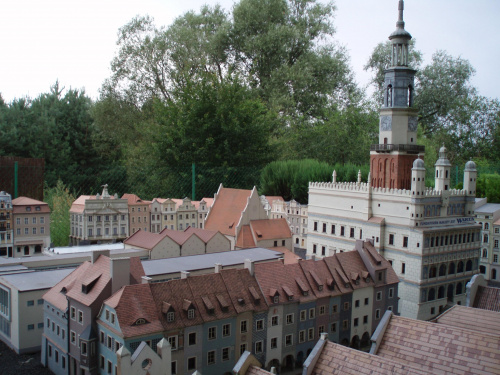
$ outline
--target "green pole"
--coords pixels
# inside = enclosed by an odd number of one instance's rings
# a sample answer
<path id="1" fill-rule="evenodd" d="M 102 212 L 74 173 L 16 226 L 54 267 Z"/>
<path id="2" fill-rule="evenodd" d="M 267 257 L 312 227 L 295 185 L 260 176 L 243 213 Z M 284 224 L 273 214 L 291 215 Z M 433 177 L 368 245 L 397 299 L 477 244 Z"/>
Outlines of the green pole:
<path id="1" fill-rule="evenodd" d="M 192 199 L 194 202 L 195 198 L 195 163 L 192 163 Z"/>
<path id="2" fill-rule="evenodd" d="M 458 165 L 456 165 L 456 179 L 455 188 L 458 184 L 459 177 L 458 174 L 459 172 Z"/>
<path id="3" fill-rule="evenodd" d="M 14 168 L 14 198 L 17 198 L 18 196 L 18 163 L 19 162 L 15 161 Z"/>

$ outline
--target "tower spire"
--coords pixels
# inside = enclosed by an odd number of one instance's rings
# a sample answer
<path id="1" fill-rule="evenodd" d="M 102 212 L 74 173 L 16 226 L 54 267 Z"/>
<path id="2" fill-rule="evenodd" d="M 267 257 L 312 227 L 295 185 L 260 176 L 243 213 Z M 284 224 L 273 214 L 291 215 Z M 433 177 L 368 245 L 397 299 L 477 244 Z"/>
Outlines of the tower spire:
<path id="1" fill-rule="evenodd" d="M 398 20 L 396 24 L 397 28 L 405 30 L 404 29 L 405 24 L 403 18 L 404 4 L 404 0 L 400 0 L 399 3 L 398 8 L 399 12 L 398 16 Z"/>

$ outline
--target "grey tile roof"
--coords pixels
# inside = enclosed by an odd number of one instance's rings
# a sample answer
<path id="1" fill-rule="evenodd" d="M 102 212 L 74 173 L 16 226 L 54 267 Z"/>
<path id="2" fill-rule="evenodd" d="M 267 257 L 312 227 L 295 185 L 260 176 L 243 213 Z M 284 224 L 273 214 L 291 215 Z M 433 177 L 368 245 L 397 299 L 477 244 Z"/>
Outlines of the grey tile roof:
<path id="1" fill-rule="evenodd" d="M 36 271 L 26 272 L 8 275 L 0 276 L 0 282 L 5 281 L 16 288 L 21 292 L 35 290 L 41 290 L 51 288 L 72 272 L 75 268 L 67 268 L 63 269 L 42 271 Z"/>

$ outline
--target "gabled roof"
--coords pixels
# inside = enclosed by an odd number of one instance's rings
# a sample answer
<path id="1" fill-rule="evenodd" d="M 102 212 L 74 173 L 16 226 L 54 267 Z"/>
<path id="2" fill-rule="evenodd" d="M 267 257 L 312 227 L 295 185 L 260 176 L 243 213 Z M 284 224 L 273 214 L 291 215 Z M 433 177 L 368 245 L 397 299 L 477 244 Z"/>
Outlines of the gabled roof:
<path id="1" fill-rule="evenodd" d="M 125 240 L 124 243 L 131 246 L 136 246 L 142 248 L 151 250 L 162 240 L 167 237 L 167 233 L 160 232 L 160 233 L 147 232 L 140 229 Z"/>
<path id="2" fill-rule="evenodd" d="M 429 374 L 428 373 L 393 360 L 370 354 L 327 341 L 319 354 L 319 355 L 312 374 L 355 375 L 363 374 L 380 375 L 384 375 L 388 374 L 399 375 Z"/>
<path id="3" fill-rule="evenodd" d="M 198 236 L 202 241 L 206 243 L 210 241 L 218 232 L 204 229 L 189 227 L 184 230 L 184 233 L 191 235 L 194 234 Z"/>
<path id="4" fill-rule="evenodd" d="M 490 310 L 493 311 L 500 312 L 500 288 L 491 287 L 483 286 L 478 286 L 475 299 L 473 302 L 473 307 L 480 309 Z"/>
<path id="5" fill-rule="evenodd" d="M 500 314 L 499 312 L 480 309 L 458 305 L 455 305 L 433 320 L 433 321 L 437 323 L 455 327 L 458 328 L 468 329 L 486 334 L 493 334 L 500 337 Z"/>
<path id="6" fill-rule="evenodd" d="M 110 298 L 104 302 L 105 304 L 115 309 L 122 334 L 124 338 L 140 335 L 151 334 L 162 331 L 163 327 L 158 317 L 153 297 L 150 288 L 150 284 L 137 284 L 130 286 L 126 286 L 122 288 Z M 145 319 L 145 324 L 137 324 L 138 319 Z M 102 324 L 107 325 L 105 320 L 98 320 Z"/>
<path id="7" fill-rule="evenodd" d="M 96 199 L 96 195 L 80 195 L 72 204 L 70 210 L 70 212 L 75 213 L 83 213 L 85 208 L 85 201 L 88 200 Z"/>
<path id="8" fill-rule="evenodd" d="M 247 200 L 251 196 L 252 190 L 234 189 L 221 187 L 206 219 L 205 228 L 209 230 L 217 230 L 226 235 L 235 236 L 236 232 L 236 227 L 247 204 Z"/>
<path id="9" fill-rule="evenodd" d="M 292 237 L 291 231 L 286 219 L 282 218 L 278 219 L 273 219 L 251 220 L 250 224 L 254 237 L 257 241 L 264 240 L 272 240 L 290 238 Z"/>
<path id="10" fill-rule="evenodd" d="M 69 275 L 62 280 L 44 295 L 44 299 L 64 311 L 67 307 L 67 302 L 66 298 L 70 298 L 81 303 L 86 306 L 89 306 L 102 297 L 109 297 L 101 295 L 107 286 L 111 284 L 110 267 L 110 258 L 102 255 L 93 263 L 89 262 L 85 262 L 77 268 Z M 137 283 L 144 274 L 141 263 L 139 258 L 135 257 L 130 258 L 130 283 Z"/>
<path id="11" fill-rule="evenodd" d="M 336 255 L 338 260 L 343 270 L 345 275 L 349 278 L 349 281 L 353 289 L 360 289 L 369 286 L 375 286 L 374 281 L 371 277 L 367 283 L 367 275 L 362 273 L 368 271 L 361 257 L 357 251 L 349 251 L 337 254 Z M 358 283 L 355 283 L 357 279 Z"/>
<path id="12" fill-rule="evenodd" d="M 236 243 L 236 247 L 243 249 L 246 248 L 251 248 L 256 247 L 256 246 L 252 233 L 250 226 L 251 225 L 243 225 L 240 230 L 238 236 Z"/>
<path id="13" fill-rule="evenodd" d="M 22 196 L 12 200 L 13 213 L 26 213 L 26 209 L 25 206 L 39 206 L 41 210 L 37 211 L 33 210 L 28 213 L 50 213 L 50 209 L 47 203 L 30 198 Z"/>
<path id="14" fill-rule="evenodd" d="M 141 198 L 134 194 L 129 194 L 125 193 L 121 198 L 122 199 L 126 199 L 128 203 L 128 205 L 146 205 L 151 203 L 151 201 L 145 201 L 141 199 Z"/>
<path id="15" fill-rule="evenodd" d="M 438 324 L 391 315 L 376 354 L 381 357 L 403 363 L 416 369 L 425 371 L 431 374 L 443 374 L 447 373 L 464 374 L 500 374 L 500 336 L 452 326 L 445 324 Z"/>
<path id="16" fill-rule="evenodd" d="M 232 303 L 235 309 L 238 314 L 248 311 L 260 312 L 265 311 L 268 309 L 265 299 L 255 278 L 245 269 L 229 269 L 225 270 L 221 270 L 220 274 L 225 284 Z"/>

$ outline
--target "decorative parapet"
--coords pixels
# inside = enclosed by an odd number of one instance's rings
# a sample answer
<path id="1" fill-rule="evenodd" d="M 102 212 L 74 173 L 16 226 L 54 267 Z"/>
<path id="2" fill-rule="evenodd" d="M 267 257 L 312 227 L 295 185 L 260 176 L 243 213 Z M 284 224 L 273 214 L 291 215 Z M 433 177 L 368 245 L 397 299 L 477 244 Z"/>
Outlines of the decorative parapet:
<path id="1" fill-rule="evenodd" d="M 444 191 L 440 190 L 436 190 L 432 188 L 426 188 L 425 192 L 425 196 L 442 196 Z M 446 192 L 449 194 L 447 195 L 452 196 L 464 196 L 468 195 L 466 190 L 452 189 Z"/>
<path id="2" fill-rule="evenodd" d="M 411 193 L 410 190 L 400 189 L 392 189 L 381 187 L 371 187 L 371 185 L 367 183 L 343 182 L 336 183 L 328 182 L 309 182 L 309 188 L 322 189 L 334 191 L 348 191 L 371 192 L 371 193 L 406 196 L 410 196 Z"/>

